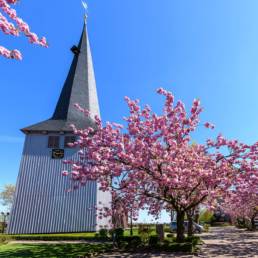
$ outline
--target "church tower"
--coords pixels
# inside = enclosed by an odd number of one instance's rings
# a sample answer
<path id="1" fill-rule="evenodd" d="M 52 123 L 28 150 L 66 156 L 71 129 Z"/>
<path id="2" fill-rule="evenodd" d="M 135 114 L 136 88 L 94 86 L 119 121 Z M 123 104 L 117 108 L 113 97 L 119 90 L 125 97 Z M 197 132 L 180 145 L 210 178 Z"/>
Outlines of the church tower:
<path id="1" fill-rule="evenodd" d="M 103 204 L 110 205 L 111 199 L 111 194 L 99 191 L 97 183 L 93 181 L 89 182 L 84 186 L 75 191 L 67 192 L 66 190 L 71 187 L 71 180 L 66 177 L 62 177 L 61 172 L 66 168 L 62 161 L 66 159 L 78 159 L 77 150 L 73 148 L 69 148 L 68 143 L 75 141 L 75 138 L 69 124 L 75 124 L 77 128 L 83 129 L 90 126 L 94 128 L 94 122 L 93 117 L 100 114 L 92 59 L 88 36 L 86 23 L 85 22 L 78 46 L 73 46 L 71 50 L 74 56 L 71 66 L 52 117 L 45 121 L 23 128 L 22 131 L 26 135 L 20 168 L 16 186 L 15 198 L 11 213 L 10 220 L 7 232 L 11 234 L 49 233 L 74 232 L 91 232 L 96 231 L 103 226 L 108 226 L 108 219 L 104 218 L 100 220 L 95 209 L 99 202 Z M 75 102 L 91 112 L 92 117 L 88 118 L 74 108 Z"/>

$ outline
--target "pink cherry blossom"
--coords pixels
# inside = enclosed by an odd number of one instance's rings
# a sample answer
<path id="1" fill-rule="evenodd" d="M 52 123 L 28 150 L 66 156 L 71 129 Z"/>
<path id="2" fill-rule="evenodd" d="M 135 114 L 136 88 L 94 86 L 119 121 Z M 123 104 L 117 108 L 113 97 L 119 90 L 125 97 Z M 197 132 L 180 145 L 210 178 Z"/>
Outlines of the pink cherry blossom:
<path id="1" fill-rule="evenodd" d="M 175 210 L 177 214 L 177 241 L 182 241 L 184 237 L 184 228 L 183 223 L 184 215 L 201 204 L 214 205 L 215 200 L 224 197 L 240 179 L 242 184 L 246 183 L 246 176 L 251 174 L 257 177 L 258 143 L 247 145 L 236 140 L 227 140 L 221 134 L 214 140 L 209 140 L 204 144 L 192 144 L 192 133 L 201 125 L 200 116 L 202 109 L 199 99 L 194 99 L 190 112 L 185 109 L 185 105 L 180 101 L 176 102 L 172 93 L 160 88 L 157 93 L 165 97 L 165 101 L 162 114 L 157 114 L 152 111 L 150 106 L 146 106 L 142 109 L 138 100 L 132 100 L 128 97 L 125 98 L 129 111 L 129 116 L 124 118 L 126 124 L 124 128 L 118 124 L 106 122 L 105 126 L 99 118 L 95 117 L 96 128 L 87 128 L 78 131 L 74 126 L 74 132 L 80 139 L 72 145 L 79 149 L 79 160 L 69 162 L 70 168 L 73 174 L 67 174 L 77 183 L 84 185 L 87 180 L 97 180 L 101 191 L 111 191 L 114 200 L 118 198 L 126 214 L 133 211 L 135 218 L 140 209 L 146 209 L 151 214 L 158 216 L 162 210 Z M 106 208 L 102 215 L 107 216 L 114 213 L 115 208 L 113 203 L 111 209 Z M 77 108 L 87 116 L 91 115 L 77 105 Z M 205 123 L 204 127 L 213 128 L 213 124 Z"/>
<path id="2" fill-rule="evenodd" d="M 257 167 L 253 167 L 253 169 L 244 171 L 244 173 L 238 174 L 237 178 L 236 178 L 234 186 L 225 193 L 224 198 L 220 201 L 220 205 L 227 213 L 231 215 L 231 218 L 235 221 L 238 219 L 242 219 L 247 220 L 250 224 L 250 229 L 255 229 L 255 219 L 258 214 L 258 178 Z"/>
<path id="3" fill-rule="evenodd" d="M 207 122 L 203 125 L 207 128 L 213 129 L 216 127 L 214 125 L 208 122 Z"/>
<path id="4" fill-rule="evenodd" d="M 69 172 L 67 171 L 62 171 L 62 175 L 64 176 L 68 176 L 69 174 Z"/>
<path id="5" fill-rule="evenodd" d="M 48 47 L 48 45 L 45 37 L 41 38 L 41 39 L 34 33 L 30 31 L 29 25 L 20 18 L 18 16 L 15 9 L 11 8 L 10 4 L 16 4 L 18 0 L 0 0 L 0 31 L 1 31 L 5 34 L 11 35 L 14 36 L 19 36 L 21 31 L 28 39 L 30 43 L 38 44 L 39 45 L 44 47 Z M 3 57 L 10 58 L 20 60 L 22 59 L 21 53 L 17 50 L 9 50 L 5 48 L 2 46 L 0 46 L 0 55 L 5 56 Z M 8 21 L 8 19 L 12 20 L 15 24 L 14 24 L 10 21 Z"/>

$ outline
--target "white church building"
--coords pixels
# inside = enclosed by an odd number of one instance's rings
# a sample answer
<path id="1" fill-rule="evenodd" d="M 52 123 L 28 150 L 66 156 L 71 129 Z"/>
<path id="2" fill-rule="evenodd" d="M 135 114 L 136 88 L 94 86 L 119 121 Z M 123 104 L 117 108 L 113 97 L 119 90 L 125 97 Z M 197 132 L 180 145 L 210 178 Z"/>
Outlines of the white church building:
<path id="1" fill-rule="evenodd" d="M 109 226 L 108 218 L 99 219 L 95 207 L 100 201 L 107 206 L 111 203 L 111 194 L 99 191 L 96 181 L 88 182 L 85 186 L 70 192 L 65 191 L 71 187 L 71 180 L 61 175 L 62 170 L 67 168 L 63 161 L 66 159 L 78 159 L 77 150 L 73 148 L 69 148 L 67 144 L 75 140 L 70 124 L 74 124 L 81 129 L 89 126 L 94 127 L 94 122 L 92 118 L 87 118 L 81 113 L 76 110 L 73 105 L 77 103 L 84 108 L 89 110 L 93 117 L 100 114 L 93 65 L 86 24 L 85 23 L 83 30 L 78 46 L 73 46 L 71 50 L 74 56 L 71 66 L 52 117 L 45 121 L 23 128 L 22 131 L 26 136 L 24 146 L 16 188 L 15 198 L 11 213 L 9 225 L 7 230 L 9 234 L 54 233 L 77 232 L 93 232 L 98 230 L 103 226 Z"/>

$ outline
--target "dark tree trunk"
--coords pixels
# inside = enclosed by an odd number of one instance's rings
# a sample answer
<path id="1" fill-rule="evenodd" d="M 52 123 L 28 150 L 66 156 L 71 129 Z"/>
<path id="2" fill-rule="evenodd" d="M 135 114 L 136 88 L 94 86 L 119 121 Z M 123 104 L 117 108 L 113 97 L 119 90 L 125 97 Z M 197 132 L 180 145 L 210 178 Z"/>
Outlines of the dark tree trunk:
<path id="1" fill-rule="evenodd" d="M 176 241 L 179 242 L 184 242 L 184 237 L 185 239 L 184 232 L 184 222 L 185 212 L 183 211 L 177 211 L 177 236 Z"/>
<path id="2" fill-rule="evenodd" d="M 133 223 L 132 214 L 131 212 L 130 225 L 130 235 L 133 236 Z"/>
<path id="3" fill-rule="evenodd" d="M 255 219 L 256 215 L 252 217 L 251 220 L 251 229 L 252 231 L 256 230 L 256 228 Z"/>
<path id="4" fill-rule="evenodd" d="M 188 213 L 187 211 L 188 226 L 188 235 L 189 237 L 194 235 L 193 222 L 193 215 L 192 213 L 194 212 L 190 211 Z"/>
<path id="5" fill-rule="evenodd" d="M 199 224 L 200 213 L 199 208 L 198 206 L 197 209 L 195 211 L 194 218 L 194 222 L 198 224 Z"/>

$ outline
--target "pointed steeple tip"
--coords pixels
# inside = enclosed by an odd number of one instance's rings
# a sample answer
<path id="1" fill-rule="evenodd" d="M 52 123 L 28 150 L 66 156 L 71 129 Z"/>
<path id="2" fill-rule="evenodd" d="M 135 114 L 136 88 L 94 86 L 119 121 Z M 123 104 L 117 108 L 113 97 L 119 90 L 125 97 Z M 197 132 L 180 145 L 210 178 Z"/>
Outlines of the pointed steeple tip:
<path id="1" fill-rule="evenodd" d="M 84 24 L 86 25 L 87 24 L 88 12 L 88 6 L 86 2 L 84 1 L 82 1 L 82 5 L 85 11 L 84 16 Z"/>
<path id="2" fill-rule="evenodd" d="M 80 39 L 79 44 L 72 47 L 71 50 L 74 54 L 73 60 L 69 71 L 62 90 L 54 112 L 50 119 L 28 127 L 23 129 L 24 132 L 34 131 L 71 132 L 70 124 L 75 124 L 78 129 L 86 128 L 90 126 L 93 127 L 95 126 L 94 118 L 96 115 L 100 118 L 100 114 L 98 100 L 94 70 L 86 24 L 84 24 L 82 33 Z M 83 108 L 89 110 L 91 114 L 91 118 L 84 118 L 86 117 L 74 108 L 74 103 L 78 103 Z"/>
<path id="3" fill-rule="evenodd" d="M 87 23 L 88 15 L 86 14 L 84 14 L 84 24 L 86 27 Z"/>
<path id="4" fill-rule="evenodd" d="M 84 23 L 82 32 L 80 40 L 78 45 L 73 45 L 70 50 L 71 50 L 71 51 L 73 54 L 78 56 L 81 52 L 82 42 L 85 34 L 86 39 L 87 41 L 87 27 L 86 23 Z"/>

